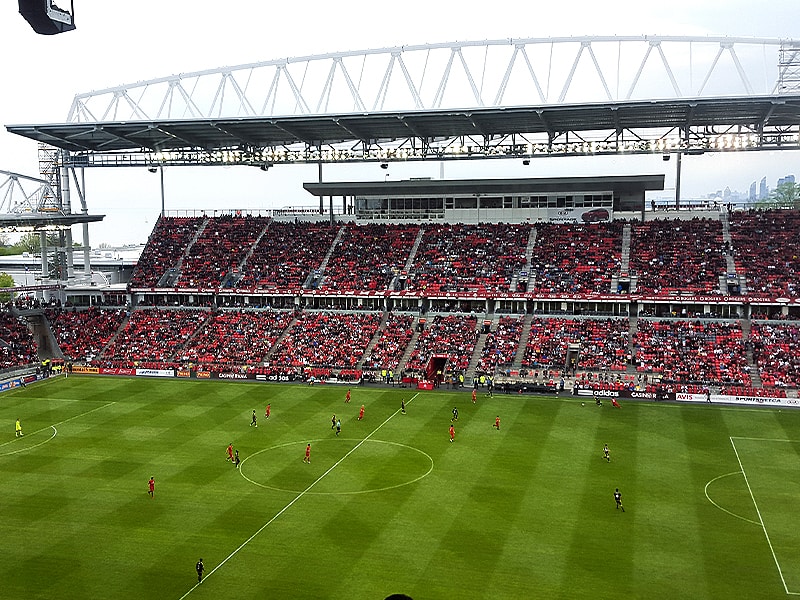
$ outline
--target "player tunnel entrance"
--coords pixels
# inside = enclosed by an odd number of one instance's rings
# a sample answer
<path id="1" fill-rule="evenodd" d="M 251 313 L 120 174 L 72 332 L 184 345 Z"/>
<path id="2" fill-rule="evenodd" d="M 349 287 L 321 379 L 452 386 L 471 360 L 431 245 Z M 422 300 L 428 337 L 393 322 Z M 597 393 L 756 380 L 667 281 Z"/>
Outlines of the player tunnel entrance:
<path id="1" fill-rule="evenodd" d="M 564 366 L 568 373 L 576 371 L 579 363 L 581 347 L 579 343 L 569 343 L 567 346 L 567 352 Z"/>
<path id="2" fill-rule="evenodd" d="M 438 384 L 442 382 L 447 362 L 447 355 L 435 355 L 429 359 L 425 373 L 426 379 L 429 381 L 436 381 Z"/>

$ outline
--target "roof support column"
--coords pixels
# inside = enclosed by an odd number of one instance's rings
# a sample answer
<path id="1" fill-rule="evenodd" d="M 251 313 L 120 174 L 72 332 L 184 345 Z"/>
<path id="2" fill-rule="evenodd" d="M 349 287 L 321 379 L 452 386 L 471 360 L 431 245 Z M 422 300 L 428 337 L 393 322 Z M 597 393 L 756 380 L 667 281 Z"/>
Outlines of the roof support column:
<path id="1" fill-rule="evenodd" d="M 681 176 L 682 156 L 682 152 L 678 151 L 676 154 L 677 158 L 676 165 L 676 171 L 675 194 L 675 206 L 676 210 L 680 210 L 681 188 Z"/>
<path id="2" fill-rule="evenodd" d="M 62 165 L 60 171 L 60 207 L 63 214 L 67 215 L 72 213 L 71 206 L 69 171 L 66 165 L 66 161 L 62 159 Z M 65 231 L 65 252 L 67 264 L 66 267 L 66 278 L 70 279 L 74 278 L 74 266 L 71 227 Z M 68 157 L 68 151 L 63 151 L 64 157 Z"/>

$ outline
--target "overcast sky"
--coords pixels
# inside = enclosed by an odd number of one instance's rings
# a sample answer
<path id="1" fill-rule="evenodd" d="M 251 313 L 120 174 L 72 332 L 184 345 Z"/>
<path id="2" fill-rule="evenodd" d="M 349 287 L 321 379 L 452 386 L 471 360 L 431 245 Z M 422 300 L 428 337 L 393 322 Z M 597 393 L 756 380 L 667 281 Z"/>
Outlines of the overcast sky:
<path id="1" fill-rule="evenodd" d="M 429 0 L 396 2 L 332 1 L 272 2 L 261 0 L 137 0 L 133 2 L 102 0 L 74 0 L 76 31 L 53 36 L 37 36 L 19 14 L 17 2 L 8 0 L 0 4 L 2 91 L 0 95 L 0 124 L 65 122 L 74 94 L 184 72 L 294 56 L 401 45 L 470 40 L 587 35 L 716 35 L 774 38 L 799 38 L 800 4 L 797 0 L 671 0 L 667 2 L 564 1 L 556 2 L 494 0 L 490 2 Z M 302 181 L 317 181 L 317 167 L 294 165 L 274 168 L 266 173 L 247 167 L 206 169 L 202 175 L 193 169 L 166 169 L 165 180 L 167 209 L 266 208 L 315 203 L 302 189 Z M 91 245 L 144 242 L 158 215 L 161 201 L 158 177 L 140 169 L 90 169 L 86 171 L 89 212 L 107 215 L 103 223 L 90 226 Z M 769 186 L 786 174 L 800 175 L 797 152 L 689 156 L 683 163 L 682 197 L 697 197 L 727 186 L 746 192 L 750 182 L 766 175 Z M 540 177 L 583 174 L 667 173 L 667 186 L 674 186 L 674 164 L 656 157 L 578 159 L 566 158 L 538 160 L 526 169 L 517 161 L 494 161 L 479 168 L 472 162 L 445 164 L 444 177 Z M 38 176 L 36 143 L 8 133 L 0 130 L 0 169 Z M 325 180 L 377 180 L 386 175 L 373 164 L 354 167 L 325 166 Z M 393 179 L 440 175 L 439 163 L 392 164 L 388 174 Z"/>

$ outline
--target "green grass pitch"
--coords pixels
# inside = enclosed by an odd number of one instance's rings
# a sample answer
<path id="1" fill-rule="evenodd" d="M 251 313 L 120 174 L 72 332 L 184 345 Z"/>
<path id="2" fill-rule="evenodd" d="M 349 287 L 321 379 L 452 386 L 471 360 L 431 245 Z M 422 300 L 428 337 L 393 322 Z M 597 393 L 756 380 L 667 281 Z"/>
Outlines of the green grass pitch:
<path id="1" fill-rule="evenodd" d="M 322 598 L 380 600 L 395 592 L 423 599 L 783 598 L 800 594 L 800 533 L 796 517 L 800 488 L 800 411 L 626 402 L 619 410 L 571 398 L 543 398 L 500 394 L 471 403 L 469 391 L 419 392 L 395 388 L 352 388 L 352 403 L 344 404 L 344 387 L 179 381 L 71 376 L 37 384 L 0 395 L 0 481 L 0 597 L 12 599 L 297 599 Z M 231 441 L 243 460 L 239 472 L 225 457 Z M 202 556 L 207 576 L 198 587 L 193 566 Z M 453 444 L 448 431 L 453 406 L 460 410 Z M 620 487 L 626 512 L 614 509 L 613 490 Z M 333 413 L 342 420 L 341 435 L 330 428 Z M 21 418 L 24 437 L 14 437 L 14 419 Z M 149 476 L 156 478 L 154 499 L 146 493 Z M 311 443 L 311 464 L 302 462 L 306 443 Z M 609 443 L 611 462 L 602 459 L 602 444 Z M 258 428 L 249 426 L 253 408 L 258 416 Z M 399 414 L 401 398 L 406 400 L 407 414 Z M 360 405 L 366 406 L 365 419 L 357 420 Z M 263 418 L 268 401 L 272 418 Z M 501 430 L 492 427 L 499 414 Z"/>

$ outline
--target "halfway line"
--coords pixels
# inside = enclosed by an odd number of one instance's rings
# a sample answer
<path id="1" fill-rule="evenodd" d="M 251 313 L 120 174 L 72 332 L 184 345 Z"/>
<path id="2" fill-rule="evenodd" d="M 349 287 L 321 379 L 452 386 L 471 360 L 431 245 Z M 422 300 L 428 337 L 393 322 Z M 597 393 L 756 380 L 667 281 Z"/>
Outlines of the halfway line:
<path id="1" fill-rule="evenodd" d="M 401 411 L 398 409 L 371 432 L 307 487 L 302 491 L 275 515 L 216 566 L 212 569 L 204 579 L 208 578 L 257 536 L 267 527 L 305 495 L 318 483 L 351 454 L 356 450 L 396 415 Z M 198 582 L 183 595 L 179 600 L 183 600 L 202 583 Z M 408 404 L 420 394 L 416 393 L 406 404 Z"/>

